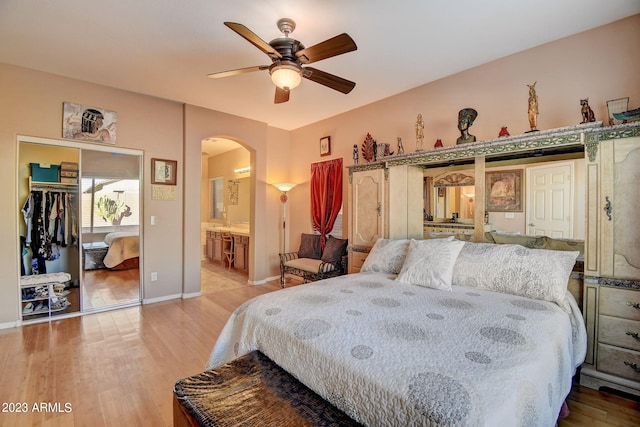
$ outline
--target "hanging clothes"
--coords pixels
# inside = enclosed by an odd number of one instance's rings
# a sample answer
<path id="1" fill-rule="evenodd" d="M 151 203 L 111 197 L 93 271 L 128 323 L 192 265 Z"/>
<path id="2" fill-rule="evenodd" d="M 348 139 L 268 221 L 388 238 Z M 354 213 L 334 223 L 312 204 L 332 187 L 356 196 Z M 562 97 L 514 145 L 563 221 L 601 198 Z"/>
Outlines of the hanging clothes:
<path id="1" fill-rule="evenodd" d="M 56 191 L 40 190 L 32 190 L 24 204 L 22 209 L 27 231 L 25 238 L 25 245 L 31 249 L 32 255 L 32 274 L 46 274 L 46 261 L 53 261 L 59 258 L 59 246 L 77 245 L 78 241 L 77 219 L 73 205 L 74 198 L 72 193 Z"/>

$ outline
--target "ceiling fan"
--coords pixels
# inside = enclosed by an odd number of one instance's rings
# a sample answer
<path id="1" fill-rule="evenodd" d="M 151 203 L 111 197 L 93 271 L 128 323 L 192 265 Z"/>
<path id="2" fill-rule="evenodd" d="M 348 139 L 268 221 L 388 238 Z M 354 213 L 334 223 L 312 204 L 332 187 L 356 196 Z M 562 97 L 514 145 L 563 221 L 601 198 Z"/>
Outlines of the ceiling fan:
<path id="1" fill-rule="evenodd" d="M 278 20 L 277 25 L 284 36 L 267 43 L 242 24 L 230 22 L 224 22 L 225 25 L 237 33 L 271 58 L 272 64 L 237 69 L 209 74 L 208 77 L 219 78 L 257 71 L 268 70 L 276 87 L 274 103 L 283 103 L 289 100 L 290 91 L 299 85 L 303 77 L 310 80 L 338 91 L 347 94 L 355 87 L 355 83 L 312 67 L 302 66 L 356 50 L 357 46 L 351 37 L 344 33 L 307 48 L 300 41 L 290 38 L 289 34 L 295 29 L 296 24 L 292 19 L 285 18 Z"/>

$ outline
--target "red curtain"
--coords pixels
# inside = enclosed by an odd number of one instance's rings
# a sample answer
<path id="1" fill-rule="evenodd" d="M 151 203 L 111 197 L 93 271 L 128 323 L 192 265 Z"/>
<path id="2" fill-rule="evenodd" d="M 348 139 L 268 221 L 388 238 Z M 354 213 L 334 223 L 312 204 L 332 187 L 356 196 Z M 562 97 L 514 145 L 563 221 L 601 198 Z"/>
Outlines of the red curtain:
<path id="1" fill-rule="evenodd" d="M 342 204 L 342 195 L 343 163 L 342 158 L 321 162 L 311 164 L 311 211 L 314 228 L 318 231 L 321 236 L 321 245 L 324 250 L 325 237 L 332 229 Z"/>

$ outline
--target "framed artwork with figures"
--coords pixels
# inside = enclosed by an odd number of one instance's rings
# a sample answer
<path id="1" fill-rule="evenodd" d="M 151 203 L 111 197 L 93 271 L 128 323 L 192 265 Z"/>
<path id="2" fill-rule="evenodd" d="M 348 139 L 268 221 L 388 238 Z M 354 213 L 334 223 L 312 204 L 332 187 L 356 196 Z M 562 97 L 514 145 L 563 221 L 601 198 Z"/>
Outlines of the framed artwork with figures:
<path id="1" fill-rule="evenodd" d="M 497 212 L 523 212 L 522 199 L 522 169 L 514 170 L 494 171 L 486 173 L 486 211 Z"/>

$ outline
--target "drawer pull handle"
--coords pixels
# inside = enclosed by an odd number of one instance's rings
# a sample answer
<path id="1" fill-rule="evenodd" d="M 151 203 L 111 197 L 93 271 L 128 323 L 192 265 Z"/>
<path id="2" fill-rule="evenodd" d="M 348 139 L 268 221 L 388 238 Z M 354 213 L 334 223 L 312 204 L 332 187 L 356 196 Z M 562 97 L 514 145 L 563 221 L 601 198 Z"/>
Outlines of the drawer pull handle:
<path id="1" fill-rule="evenodd" d="M 630 367 L 635 371 L 639 373 L 640 373 L 640 367 L 634 362 L 629 362 L 625 360 L 624 363 L 625 365 Z"/>
<path id="2" fill-rule="evenodd" d="M 627 331 L 626 334 L 632 337 L 637 340 L 640 340 L 640 338 L 639 333 L 635 332 Z"/>
<path id="3" fill-rule="evenodd" d="M 640 310 L 640 303 L 627 302 L 627 306 L 630 306 L 636 309 Z"/>

